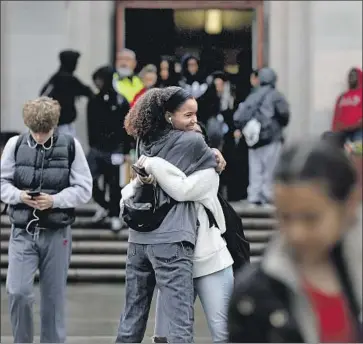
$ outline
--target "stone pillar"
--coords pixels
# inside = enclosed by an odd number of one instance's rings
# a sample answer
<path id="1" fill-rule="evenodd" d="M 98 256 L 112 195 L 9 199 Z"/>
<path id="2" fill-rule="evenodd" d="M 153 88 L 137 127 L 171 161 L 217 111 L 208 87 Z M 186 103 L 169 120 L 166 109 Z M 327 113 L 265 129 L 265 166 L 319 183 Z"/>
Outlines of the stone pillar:
<path id="1" fill-rule="evenodd" d="M 268 5 L 270 6 L 269 45 L 269 65 L 277 72 L 278 78 L 278 88 L 282 91 L 289 101 L 291 108 L 291 120 L 287 130 L 287 138 L 296 138 L 303 137 L 308 126 L 309 117 L 308 116 L 310 100 L 309 95 L 310 43 L 309 17 L 310 1 L 273 1 Z"/>
<path id="2" fill-rule="evenodd" d="M 92 72 L 98 67 L 111 62 L 110 47 L 112 40 L 111 23 L 113 7 L 113 1 L 3 1 L 1 5 L 1 115 L 1 130 L 8 130 L 21 131 L 25 129 L 23 124 L 21 112 L 23 103 L 27 100 L 37 97 L 41 87 L 59 67 L 58 55 L 61 50 L 68 49 L 79 50 L 82 54 L 76 74 L 84 82 L 90 85 Z M 87 144 L 87 133 L 85 113 L 86 100 L 82 100 L 79 105 L 79 116 L 76 123 L 79 138 L 83 144 Z"/>
<path id="3" fill-rule="evenodd" d="M 81 55 L 76 74 L 85 84 L 92 85 L 92 74 L 96 68 L 111 63 L 110 48 L 112 35 L 111 28 L 111 24 L 113 5 L 113 1 L 71 1 L 68 5 L 67 29 L 66 31 L 68 47 L 80 51 Z M 77 136 L 87 150 L 88 143 L 86 109 L 87 99 L 82 98 L 77 103 L 77 107 L 78 115 L 76 123 Z"/>
<path id="4" fill-rule="evenodd" d="M 336 1 L 332 2 L 320 1 L 270 1 L 269 6 L 269 65 L 279 74 L 278 87 L 287 97 L 290 103 L 292 112 L 291 121 L 287 130 L 287 138 L 303 138 L 318 135 L 324 131 L 330 129 L 335 101 L 337 97 L 346 87 L 346 75 L 349 68 L 353 66 L 362 67 L 362 2 L 354 1 Z"/>
<path id="5" fill-rule="evenodd" d="M 346 89 L 347 85 L 347 74 L 349 69 L 354 66 L 362 67 L 362 1 L 311 1 L 310 23 L 311 31 L 311 53 L 310 88 L 311 102 L 309 114 L 310 118 L 309 125 L 309 133 L 318 134 L 325 130 L 329 130 L 331 126 L 335 102 L 340 93 Z"/>
<path id="6" fill-rule="evenodd" d="M 8 42 L 6 34 L 8 13 L 8 2 L 2 1 L 1 4 L 1 23 L 0 21 L 1 27 L 1 62 L 1 130 L 5 130 L 10 129 L 6 122 L 7 118 L 8 117 L 3 115 L 9 113 L 9 105 L 8 86 L 7 88 L 8 82 L 8 75 L 6 72 L 6 67 L 8 62 L 7 45 Z"/>
<path id="7" fill-rule="evenodd" d="M 22 118 L 22 107 L 24 102 L 37 96 L 43 83 L 57 67 L 57 52 L 64 42 L 64 18 L 63 2 L 23 1 L 7 1 L 1 3 L 1 43 L 2 63 L 1 80 L 2 84 L 1 125 L 1 130 L 21 131 L 25 129 Z"/>

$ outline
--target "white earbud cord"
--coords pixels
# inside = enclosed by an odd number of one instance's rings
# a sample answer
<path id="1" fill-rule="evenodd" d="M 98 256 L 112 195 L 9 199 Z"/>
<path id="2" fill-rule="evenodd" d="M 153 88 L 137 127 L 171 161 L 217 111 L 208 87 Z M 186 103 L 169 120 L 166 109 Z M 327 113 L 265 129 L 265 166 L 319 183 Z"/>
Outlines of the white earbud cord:
<path id="1" fill-rule="evenodd" d="M 46 150 L 50 150 L 53 146 L 53 134 L 50 139 L 51 140 L 50 145 L 49 147 L 46 147 L 45 144 L 42 144 L 43 149 Z M 33 145 L 31 143 L 29 137 L 27 139 L 28 146 L 33 149 L 37 147 L 38 143 L 34 142 L 36 143 Z"/>
<path id="2" fill-rule="evenodd" d="M 36 228 L 33 234 L 29 231 L 30 225 L 39 221 L 39 217 L 37 216 L 36 211 L 39 209 L 34 209 L 32 214 L 34 218 L 28 223 L 25 229 L 28 234 L 33 237 L 34 241 L 35 240 L 39 238 L 39 227 L 38 229 Z M 41 170 L 40 183 L 40 185 L 39 190 L 41 190 L 43 174 L 44 166 L 45 155 L 43 155 Z M 53 146 L 53 134 L 51 137 L 50 147 L 46 147 L 45 144 L 42 144 L 43 149 L 46 150 L 50 150 Z M 38 144 L 39 143 L 35 143 L 32 147 L 29 137 L 28 136 L 27 142 L 29 147 L 35 149 Z"/>

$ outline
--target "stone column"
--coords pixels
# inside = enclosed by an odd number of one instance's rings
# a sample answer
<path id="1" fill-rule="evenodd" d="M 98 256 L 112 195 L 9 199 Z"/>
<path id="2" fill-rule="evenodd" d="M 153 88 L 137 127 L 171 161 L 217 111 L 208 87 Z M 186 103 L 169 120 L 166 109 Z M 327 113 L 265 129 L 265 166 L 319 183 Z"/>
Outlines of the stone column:
<path id="1" fill-rule="evenodd" d="M 287 129 L 287 138 L 302 138 L 319 135 L 324 131 L 330 129 L 335 101 L 337 97 L 346 87 L 346 75 L 349 68 L 353 66 L 362 67 L 362 2 L 354 1 L 336 1 L 332 2 L 320 1 L 270 1 L 269 16 L 269 65 L 276 70 L 279 77 L 278 87 L 287 97 L 291 106 L 291 122 Z"/>
<path id="2" fill-rule="evenodd" d="M 111 39 L 112 39 L 111 24 L 113 5 L 113 1 L 70 1 L 68 5 L 67 22 L 67 28 L 66 32 L 67 38 L 67 48 L 71 48 L 80 51 L 81 55 L 76 74 L 85 84 L 92 85 L 92 74 L 96 68 L 111 63 L 110 51 Z M 87 99 L 82 98 L 77 103 L 78 118 L 76 122 L 77 136 L 87 150 L 88 143 L 86 109 Z"/>
<path id="3" fill-rule="evenodd" d="M 362 1 L 311 1 L 310 23 L 311 31 L 311 51 L 310 90 L 311 102 L 309 114 L 310 118 L 309 125 L 309 132 L 313 134 L 318 134 L 331 128 L 334 107 L 336 99 L 347 86 L 347 72 L 352 66 L 362 67 Z"/>
<path id="4" fill-rule="evenodd" d="M 291 107 L 291 120 L 286 132 L 288 138 L 297 138 L 305 136 L 308 127 L 309 115 L 309 86 L 310 50 L 309 37 L 310 33 L 309 26 L 309 13 L 310 1 L 271 1 L 269 5 L 270 16 L 269 21 L 269 66 L 275 70 L 278 76 L 277 88 L 287 97 Z"/>

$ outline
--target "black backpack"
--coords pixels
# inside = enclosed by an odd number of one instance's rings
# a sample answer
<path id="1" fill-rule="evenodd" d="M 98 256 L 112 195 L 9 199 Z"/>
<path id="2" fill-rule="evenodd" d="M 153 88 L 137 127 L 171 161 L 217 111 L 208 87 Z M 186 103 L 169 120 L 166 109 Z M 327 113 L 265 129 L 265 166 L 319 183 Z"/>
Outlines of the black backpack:
<path id="1" fill-rule="evenodd" d="M 154 184 L 144 184 L 136 189 L 134 196 L 124 201 L 124 207 L 122 217 L 126 224 L 132 229 L 139 232 L 150 232 L 160 227 L 161 224 L 168 213 L 177 202 L 169 197 L 169 201 L 160 206 L 159 197 L 161 190 L 158 185 L 153 183 Z M 136 144 L 136 156 L 139 157 L 139 139 Z"/>
<path id="2" fill-rule="evenodd" d="M 246 240 L 241 219 L 239 215 L 235 211 L 231 205 L 218 193 L 218 199 L 221 205 L 225 219 L 226 227 L 226 232 L 222 236 L 225 240 L 229 251 L 234 261 L 233 270 L 236 271 L 246 264 L 250 262 L 250 243 Z M 213 215 L 209 209 L 205 208 L 210 222 L 210 226 L 214 225 L 217 226 L 216 222 Z"/>

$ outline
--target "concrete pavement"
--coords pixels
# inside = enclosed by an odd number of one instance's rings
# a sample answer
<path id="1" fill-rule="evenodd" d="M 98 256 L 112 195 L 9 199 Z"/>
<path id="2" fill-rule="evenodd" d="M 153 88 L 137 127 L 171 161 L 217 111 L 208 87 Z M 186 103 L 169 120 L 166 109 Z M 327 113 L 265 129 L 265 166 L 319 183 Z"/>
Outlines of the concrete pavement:
<path id="1" fill-rule="evenodd" d="M 75 284 L 68 287 L 67 322 L 67 328 L 68 336 L 67 343 L 74 344 L 93 344 L 114 343 L 119 320 L 120 313 L 122 309 L 124 296 L 124 285 Z M 197 300 L 195 311 L 195 343 L 212 343 L 209 332 L 199 300 Z M 7 297 L 4 285 L 1 285 L 1 343 L 12 343 L 11 330 L 9 319 Z M 34 308 L 35 331 L 36 335 L 35 342 L 39 342 L 39 290 L 36 285 L 35 292 L 36 302 Z M 151 343 L 151 336 L 153 335 L 155 302 L 153 300 L 148 325 L 143 343 Z"/>

